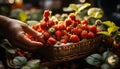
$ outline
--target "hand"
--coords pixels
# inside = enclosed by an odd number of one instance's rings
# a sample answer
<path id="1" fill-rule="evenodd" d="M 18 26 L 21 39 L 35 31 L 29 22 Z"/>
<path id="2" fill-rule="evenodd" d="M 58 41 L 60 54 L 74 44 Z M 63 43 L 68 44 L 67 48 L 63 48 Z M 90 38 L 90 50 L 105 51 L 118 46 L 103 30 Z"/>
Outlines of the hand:
<path id="1" fill-rule="evenodd" d="M 34 30 L 30 27 L 28 26 L 24 23 L 20 21 L 12 19 L 8 19 L 10 20 L 8 21 L 2 26 L 5 26 L 1 29 L 3 29 L 2 32 L 3 32 L 5 36 L 13 46 L 21 48 L 23 50 L 29 50 L 30 51 L 35 49 L 43 45 L 41 42 L 39 42 L 33 41 L 26 37 L 25 33 L 31 34 L 32 35 L 36 37 L 41 36 L 41 34 Z"/>

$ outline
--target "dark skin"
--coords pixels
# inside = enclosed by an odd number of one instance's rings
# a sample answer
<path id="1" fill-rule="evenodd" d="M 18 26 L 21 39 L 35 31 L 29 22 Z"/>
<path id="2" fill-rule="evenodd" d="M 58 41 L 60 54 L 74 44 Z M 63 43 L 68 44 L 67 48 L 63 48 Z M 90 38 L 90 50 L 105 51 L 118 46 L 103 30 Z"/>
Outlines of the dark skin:
<path id="1" fill-rule="evenodd" d="M 41 33 L 38 33 L 38 32 L 34 30 L 30 27 L 24 23 L 20 21 L 13 19 L 0 15 L 0 30 L 3 34 L 15 48 L 16 47 L 23 49 L 21 50 L 26 50 L 31 51 L 36 49 L 40 47 L 41 46 L 42 46 L 44 45 L 40 42 L 33 41 L 26 37 L 25 33 L 27 33 L 33 35 L 35 37 L 41 36 Z"/>

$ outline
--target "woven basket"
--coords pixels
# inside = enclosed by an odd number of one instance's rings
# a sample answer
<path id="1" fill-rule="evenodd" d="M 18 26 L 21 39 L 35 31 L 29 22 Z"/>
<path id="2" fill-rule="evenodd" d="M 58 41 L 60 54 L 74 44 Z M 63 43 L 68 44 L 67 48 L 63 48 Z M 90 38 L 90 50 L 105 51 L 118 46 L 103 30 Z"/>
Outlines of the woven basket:
<path id="1" fill-rule="evenodd" d="M 85 39 L 77 43 L 69 44 L 70 45 L 56 46 L 44 46 L 42 47 L 37 51 L 32 54 L 35 54 L 37 55 L 35 56 L 42 56 L 47 59 L 49 60 L 60 61 L 66 61 L 74 59 L 83 57 L 89 55 L 95 51 L 99 47 L 101 43 L 104 38 L 104 36 L 103 35 L 99 35 L 94 38 L 92 39 Z M 38 54 L 35 53 L 40 53 Z"/>
<path id="2" fill-rule="evenodd" d="M 77 43 L 67 45 L 61 46 L 44 46 L 37 50 L 33 52 L 33 56 L 34 54 L 33 58 L 37 58 L 42 56 L 43 57 L 47 60 L 51 60 L 50 61 L 46 63 L 46 61 L 44 64 L 44 62 L 40 64 L 44 66 L 44 65 L 48 65 L 48 66 L 53 63 L 53 64 L 56 63 L 65 61 L 69 61 L 75 59 L 81 58 L 89 55 L 93 53 L 98 49 L 102 42 L 102 41 L 106 39 L 106 37 L 102 35 L 99 35 L 94 38 L 92 39 L 85 39 Z M 13 59 L 13 58 L 16 56 L 8 53 L 6 55 L 7 59 L 7 63 L 10 68 L 14 68 L 14 64 L 12 63 Z"/>

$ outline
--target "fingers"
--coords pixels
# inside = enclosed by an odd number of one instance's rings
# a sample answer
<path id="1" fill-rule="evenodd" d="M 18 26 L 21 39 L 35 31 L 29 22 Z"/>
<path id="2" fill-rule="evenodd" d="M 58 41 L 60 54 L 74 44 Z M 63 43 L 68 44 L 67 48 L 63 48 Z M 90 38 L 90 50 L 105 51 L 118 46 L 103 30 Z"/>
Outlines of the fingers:
<path id="1" fill-rule="evenodd" d="M 43 34 L 39 33 L 30 27 L 26 25 L 25 26 L 24 24 L 23 29 L 25 32 L 30 34 L 34 36 L 41 36 Z"/>
<path id="2" fill-rule="evenodd" d="M 26 37 L 23 32 L 21 32 L 16 36 L 18 37 L 16 37 L 18 41 L 20 41 L 26 45 L 33 46 L 43 46 L 43 43 L 39 42 L 33 41 Z"/>

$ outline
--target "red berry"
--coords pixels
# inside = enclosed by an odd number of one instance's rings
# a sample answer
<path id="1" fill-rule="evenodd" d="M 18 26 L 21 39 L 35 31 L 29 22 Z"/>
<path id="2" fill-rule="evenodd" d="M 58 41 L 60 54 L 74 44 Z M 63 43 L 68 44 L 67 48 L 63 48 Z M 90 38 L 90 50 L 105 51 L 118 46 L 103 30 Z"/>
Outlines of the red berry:
<path id="1" fill-rule="evenodd" d="M 50 15 L 50 11 L 49 10 L 45 10 L 43 15 L 45 16 L 43 17 L 48 17 Z"/>
<path id="2" fill-rule="evenodd" d="M 75 21 L 73 21 L 72 25 L 75 27 L 79 24 Z"/>
<path id="3" fill-rule="evenodd" d="M 82 30 L 81 28 L 78 28 L 78 34 L 81 34 Z"/>
<path id="4" fill-rule="evenodd" d="M 45 17 L 43 18 L 45 22 L 48 22 L 49 20 L 49 18 L 47 17 Z"/>
<path id="5" fill-rule="evenodd" d="M 65 30 L 65 25 L 61 24 L 59 26 L 59 30 Z"/>
<path id="6" fill-rule="evenodd" d="M 114 47 L 117 48 L 120 46 L 119 44 L 114 44 Z"/>
<path id="7" fill-rule="evenodd" d="M 72 13 L 69 15 L 70 19 L 75 20 L 76 18 L 75 14 L 73 13 Z"/>
<path id="8" fill-rule="evenodd" d="M 34 25 L 31 27 L 35 30 L 37 30 L 39 27 L 39 25 Z"/>
<path id="9" fill-rule="evenodd" d="M 34 40 L 34 37 L 33 36 L 28 34 L 27 37 L 32 40 Z"/>
<path id="10" fill-rule="evenodd" d="M 39 36 L 38 38 L 37 36 L 37 41 L 39 42 L 43 42 L 41 43 L 45 44 L 45 42 L 44 38 L 43 38 Z"/>
<path id="11" fill-rule="evenodd" d="M 58 31 L 55 32 L 55 37 L 56 35 L 57 40 L 60 40 L 62 35 L 62 32 L 58 30 Z"/>
<path id="12" fill-rule="evenodd" d="M 77 19 L 78 20 L 74 20 L 78 23 L 76 24 L 81 24 L 81 21 Z"/>
<path id="13" fill-rule="evenodd" d="M 88 21 L 87 20 L 83 20 L 82 19 L 81 24 L 85 24 L 88 25 Z"/>
<path id="14" fill-rule="evenodd" d="M 41 29 L 46 30 L 47 28 L 47 23 L 41 23 L 40 26 Z"/>
<path id="15" fill-rule="evenodd" d="M 68 26 L 72 24 L 72 20 L 68 19 L 65 21 L 65 25 Z"/>
<path id="16" fill-rule="evenodd" d="M 45 32 L 44 34 L 44 38 L 47 39 L 50 37 L 50 33 L 49 32 Z"/>
<path id="17" fill-rule="evenodd" d="M 90 31 L 88 34 L 88 38 L 94 38 L 95 36 L 95 34 L 94 33 Z"/>
<path id="18" fill-rule="evenodd" d="M 42 32 L 44 31 L 40 28 L 38 28 L 37 31 L 41 33 Z"/>
<path id="19" fill-rule="evenodd" d="M 72 27 L 70 26 L 69 25 L 66 29 L 67 32 L 71 32 Z"/>
<path id="20" fill-rule="evenodd" d="M 47 40 L 48 45 L 52 45 L 56 44 L 57 40 L 51 37 Z"/>
<path id="21" fill-rule="evenodd" d="M 53 27 L 51 26 L 55 25 L 55 22 L 53 21 L 48 21 L 48 27 Z"/>
<path id="22" fill-rule="evenodd" d="M 71 42 L 75 43 L 80 41 L 79 37 L 76 35 L 71 35 L 70 39 L 71 41 Z"/>
<path id="23" fill-rule="evenodd" d="M 59 30 L 59 26 L 57 25 L 54 26 L 55 30 Z"/>
<path id="24" fill-rule="evenodd" d="M 84 30 L 88 30 L 88 26 L 84 24 L 84 25 L 81 26 L 81 29 Z"/>
<path id="25" fill-rule="evenodd" d="M 81 38 L 83 38 L 83 39 L 88 37 L 88 32 L 86 31 L 82 31 L 81 34 Z"/>
<path id="26" fill-rule="evenodd" d="M 67 32 L 66 30 L 61 30 L 62 36 L 68 33 Z"/>
<path id="27" fill-rule="evenodd" d="M 63 38 L 64 39 L 68 40 L 69 39 L 69 35 L 64 35 Z"/>
<path id="28" fill-rule="evenodd" d="M 77 35 L 78 33 L 79 35 L 78 28 L 73 28 L 71 31 L 72 33 Z"/>
<path id="29" fill-rule="evenodd" d="M 61 41 L 60 39 L 60 43 L 62 43 L 66 44 L 67 42 L 67 40 L 66 39 L 62 39 Z"/>
<path id="30" fill-rule="evenodd" d="M 89 26 L 89 31 L 91 31 L 95 33 L 97 32 L 97 28 L 94 24 L 93 26 Z"/>

